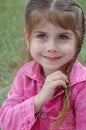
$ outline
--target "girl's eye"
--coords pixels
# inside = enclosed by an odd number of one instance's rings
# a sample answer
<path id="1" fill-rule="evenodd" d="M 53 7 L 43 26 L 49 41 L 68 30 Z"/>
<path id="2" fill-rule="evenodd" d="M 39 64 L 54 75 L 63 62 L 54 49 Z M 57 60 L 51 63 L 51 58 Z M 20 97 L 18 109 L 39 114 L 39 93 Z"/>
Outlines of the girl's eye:
<path id="1" fill-rule="evenodd" d="M 38 37 L 40 39 L 46 39 L 48 37 L 44 34 L 39 34 Z"/>
<path id="2" fill-rule="evenodd" d="M 64 34 L 61 35 L 57 38 L 60 40 L 67 40 L 68 38 L 68 36 Z"/>

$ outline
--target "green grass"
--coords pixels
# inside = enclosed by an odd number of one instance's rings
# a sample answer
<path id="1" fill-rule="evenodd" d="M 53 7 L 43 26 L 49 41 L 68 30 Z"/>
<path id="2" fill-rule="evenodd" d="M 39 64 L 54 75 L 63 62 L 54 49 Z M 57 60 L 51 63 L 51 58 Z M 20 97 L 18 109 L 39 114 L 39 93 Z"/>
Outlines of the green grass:
<path id="1" fill-rule="evenodd" d="M 7 95 L 7 93 L 11 85 L 11 83 L 16 72 L 21 65 L 27 61 L 28 57 L 27 51 L 26 50 L 26 46 L 24 44 L 23 32 L 24 26 L 24 9 L 26 1 L 27 0 L 13 0 L 15 1 L 9 0 L 1 0 L 0 5 L 0 106 L 6 97 Z M 83 64 L 86 65 L 86 52 L 85 54 L 86 46 L 86 38 L 85 38 L 83 47 L 79 57 Z M 81 5 L 84 10 L 86 16 L 86 1 L 78 0 L 77 0 Z"/>
<path id="2" fill-rule="evenodd" d="M 86 66 L 86 33 L 85 36 L 84 43 L 79 57 L 79 58 L 82 63 Z M 76 0 L 81 6 L 84 11 L 85 17 L 86 20 L 86 1 L 80 0 Z"/>
<path id="3" fill-rule="evenodd" d="M 17 0 L 13 1 L 9 0 L 1 0 L 0 5 L 0 106 L 2 102 L 5 99 L 10 86 L 12 81 L 15 74 L 15 73 L 19 67 L 20 66 L 27 60 L 27 55 L 26 48 L 24 44 L 23 32 L 24 28 L 24 9 L 26 1 L 27 0 Z"/>

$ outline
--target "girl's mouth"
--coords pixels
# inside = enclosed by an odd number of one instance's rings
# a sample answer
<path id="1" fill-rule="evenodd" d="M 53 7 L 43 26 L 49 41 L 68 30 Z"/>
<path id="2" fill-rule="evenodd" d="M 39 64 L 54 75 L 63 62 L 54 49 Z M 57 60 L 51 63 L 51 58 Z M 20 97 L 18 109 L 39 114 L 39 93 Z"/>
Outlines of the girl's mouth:
<path id="1" fill-rule="evenodd" d="M 51 57 L 43 56 L 46 60 L 53 62 L 54 62 L 60 59 L 62 56 L 55 57 Z"/>

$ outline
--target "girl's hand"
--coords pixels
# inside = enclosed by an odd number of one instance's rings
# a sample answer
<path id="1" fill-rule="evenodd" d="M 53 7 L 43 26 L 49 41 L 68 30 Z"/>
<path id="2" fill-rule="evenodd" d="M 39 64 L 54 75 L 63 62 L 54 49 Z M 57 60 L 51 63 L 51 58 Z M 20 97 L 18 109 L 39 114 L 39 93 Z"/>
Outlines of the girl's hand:
<path id="1" fill-rule="evenodd" d="M 37 113 L 43 104 L 49 99 L 54 96 L 55 93 L 60 87 L 67 88 L 66 82 L 67 83 L 68 83 L 68 79 L 67 76 L 60 71 L 57 71 L 53 73 L 49 75 L 48 75 L 42 88 L 40 92 L 35 96 L 35 101 L 34 99 L 36 108 L 36 113 Z"/>

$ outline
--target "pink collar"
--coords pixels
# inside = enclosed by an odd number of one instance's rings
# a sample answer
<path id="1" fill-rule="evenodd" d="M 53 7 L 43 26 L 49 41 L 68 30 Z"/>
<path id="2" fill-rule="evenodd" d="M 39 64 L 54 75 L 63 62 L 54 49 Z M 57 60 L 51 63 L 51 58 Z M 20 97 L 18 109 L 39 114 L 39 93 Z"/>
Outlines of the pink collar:
<path id="1" fill-rule="evenodd" d="M 70 80 L 71 86 L 76 84 L 80 82 L 86 81 L 86 67 L 85 67 L 77 60 L 76 60 L 73 66 L 73 68 L 70 74 Z"/>
<path id="2" fill-rule="evenodd" d="M 45 82 L 44 81 L 44 78 L 42 74 L 41 75 L 42 68 L 40 64 L 39 64 L 34 60 L 33 60 L 29 62 L 24 65 L 21 69 L 22 72 L 27 76 L 41 83 Z M 73 66 L 72 70 L 70 74 L 70 82 L 71 86 L 80 82 L 86 81 L 86 68 L 81 64 L 80 63 L 78 60 L 76 60 Z"/>

